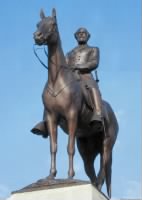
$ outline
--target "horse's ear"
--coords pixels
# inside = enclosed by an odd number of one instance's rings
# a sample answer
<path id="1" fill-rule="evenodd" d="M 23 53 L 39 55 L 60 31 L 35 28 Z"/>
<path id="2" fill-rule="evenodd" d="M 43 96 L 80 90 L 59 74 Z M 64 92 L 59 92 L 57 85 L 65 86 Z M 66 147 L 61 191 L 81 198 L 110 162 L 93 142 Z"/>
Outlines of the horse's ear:
<path id="1" fill-rule="evenodd" d="M 52 10 L 52 17 L 56 19 L 56 11 L 54 7 Z"/>
<path id="2" fill-rule="evenodd" d="M 43 9 L 41 9 L 40 14 L 41 19 L 45 18 L 45 15 Z"/>

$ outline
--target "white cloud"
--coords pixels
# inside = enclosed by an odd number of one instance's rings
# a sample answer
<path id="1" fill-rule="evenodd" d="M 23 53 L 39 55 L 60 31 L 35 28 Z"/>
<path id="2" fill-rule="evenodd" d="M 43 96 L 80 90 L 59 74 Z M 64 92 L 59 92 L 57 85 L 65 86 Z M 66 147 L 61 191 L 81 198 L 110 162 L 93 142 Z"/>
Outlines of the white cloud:
<path id="1" fill-rule="evenodd" d="M 137 199 L 135 198 L 141 199 L 142 198 L 141 183 L 133 180 L 129 181 L 127 183 L 127 189 L 124 195 L 123 194 L 123 198 L 132 199 Z"/>

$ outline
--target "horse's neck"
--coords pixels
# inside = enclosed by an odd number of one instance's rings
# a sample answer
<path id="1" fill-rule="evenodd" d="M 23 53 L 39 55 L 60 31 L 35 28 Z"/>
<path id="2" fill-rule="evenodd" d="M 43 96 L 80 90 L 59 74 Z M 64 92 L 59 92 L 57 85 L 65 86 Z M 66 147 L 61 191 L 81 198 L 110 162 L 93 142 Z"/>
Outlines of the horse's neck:
<path id="1" fill-rule="evenodd" d="M 61 65 L 65 65 L 65 59 L 63 51 L 61 45 L 60 37 L 58 35 L 58 39 L 56 43 L 48 46 L 48 54 L 49 52 L 48 61 L 48 65 L 49 69 L 48 76 L 48 83 L 52 85 L 56 82 L 57 77 L 60 70 Z"/>

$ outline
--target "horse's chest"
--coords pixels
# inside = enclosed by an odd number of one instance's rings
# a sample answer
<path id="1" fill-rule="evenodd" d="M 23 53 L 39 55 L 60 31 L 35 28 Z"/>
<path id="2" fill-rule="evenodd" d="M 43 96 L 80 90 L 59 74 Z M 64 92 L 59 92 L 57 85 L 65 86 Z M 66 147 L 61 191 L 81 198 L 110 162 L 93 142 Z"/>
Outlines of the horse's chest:
<path id="1" fill-rule="evenodd" d="M 67 102 L 66 99 L 66 94 L 65 96 L 63 91 L 62 95 L 57 91 L 51 91 L 48 89 L 47 91 L 47 89 L 43 91 L 43 103 L 46 109 L 50 111 L 63 112 L 66 108 L 68 106 L 66 102 Z"/>

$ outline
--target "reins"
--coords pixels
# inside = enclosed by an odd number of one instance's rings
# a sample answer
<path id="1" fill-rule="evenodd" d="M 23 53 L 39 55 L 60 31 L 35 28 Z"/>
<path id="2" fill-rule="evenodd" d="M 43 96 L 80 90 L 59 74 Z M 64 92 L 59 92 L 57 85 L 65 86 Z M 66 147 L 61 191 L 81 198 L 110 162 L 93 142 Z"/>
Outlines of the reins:
<path id="1" fill-rule="evenodd" d="M 45 68 L 48 70 L 49 69 L 47 65 L 44 64 L 44 63 L 40 58 L 37 53 L 37 50 L 43 49 L 41 48 L 35 48 L 36 44 L 34 44 L 33 47 L 33 51 L 38 60 L 43 66 Z M 44 52 L 47 57 L 48 57 L 48 55 L 45 49 L 45 46 L 44 48 Z"/>
<path id="2" fill-rule="evenodd" d="M 48 70 L 49 70 L 49 67 L 45 64 L 44 63 L 40 58 L 37 53 L 37 50 L 39 50 L 43 49 L 45 54 L 50 61 L 50 62 L 56 66 L 56 65 L 49 57 L 47 52 L 44 45 L 44 48 L 36 48 L 34 47 L 38 45 L 34 44 L 33 47 L 33 51 L 38 60 L 41 64 L 42 65 L 44 65 L 42 66 Z M 65 65 L 64 67 L 66 67 Z"/>
<path id="3" fill-rule="evenodd" d="M 35 45 L 34 43 L 33 48 L 34 53 L 38 60 L 41 64 L 42 65 L 44 65 L 42 66 L 48 70 L 49 70 L 49 67 L 45 65 L 43 61 L 41 60 L 37 53 L 38 50 L 44 49 L 44 52 L 47 57 L 50 61 L 50 62 L 56 66 L 56 65 L 49 57 L 47 52 L 44 45 L 44 48 L 35 48 L 36 44 Z M 75 80 L 72 80 L 66 84 L 61 88 L 57 91 L 53 91 L 55 90 L 53 89 L 48 86 L 48 88 L 47 89 L 51 96 L 52 95 L 54 97 L 58 96 L 62 91 L 63 90 L 73 81 Z M 58 74 L 62 68 L 63 67 L 66 69 L 71 70 L 72 70 L 72 69 L 66 66 L 61 65 L 61 66 L 58 72 L 56 73 Z"/>

